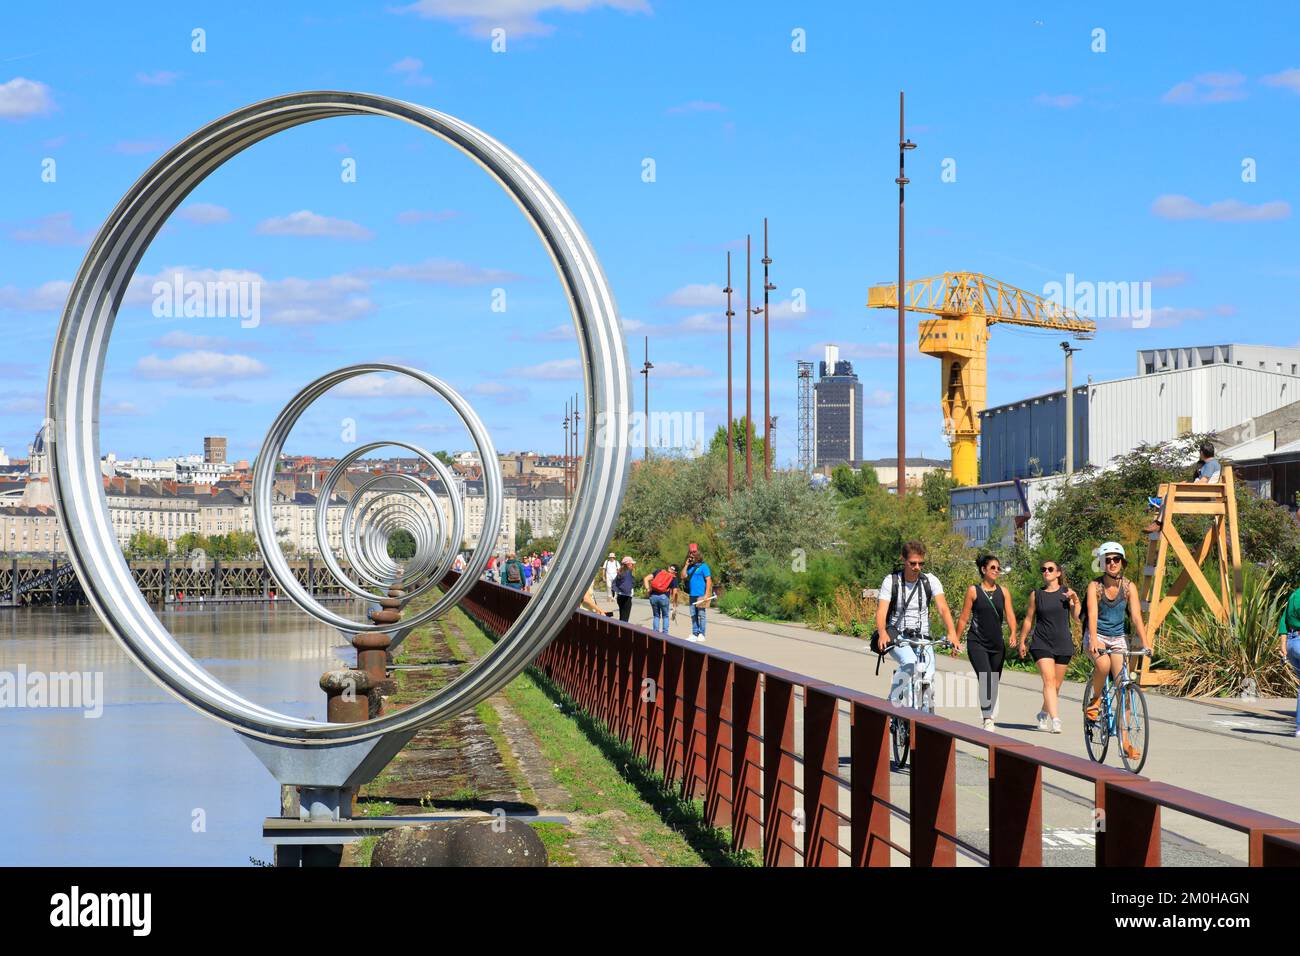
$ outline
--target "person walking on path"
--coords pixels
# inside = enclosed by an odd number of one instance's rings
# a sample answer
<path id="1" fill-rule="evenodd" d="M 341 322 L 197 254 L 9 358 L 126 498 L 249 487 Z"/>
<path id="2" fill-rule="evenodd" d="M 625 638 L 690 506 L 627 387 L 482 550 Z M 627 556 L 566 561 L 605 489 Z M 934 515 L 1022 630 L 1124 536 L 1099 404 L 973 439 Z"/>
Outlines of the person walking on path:
<path id="1" fill-rule="evenodd" d="M 619 620 L 623 622 L 629 621 L 632 605 L 632 597 L 635 585 L 634 570 L 636 562 L 632 557 L 626 556 L 622 559 L 621 568 L 615 578 L 613 586 L 619 614 Z"/>
<path id="2" fill-rule="evenodd" d="M 652 611 L 652 629 L 665 635 L 669 635 L 669 619 L 670 599 L 676 590 L 677 568 L 674 564 L 645 575 L 643 584 L 649 596 L 649 601 Z"/>
<path id="3" fill-rule="evenodd" d="M 604 563 L 603 568 L 606 585 L 606 587 L 612 599 L 615 595 L 614 588 L 614 581 L 619 572 L 619 565 L 614 552 L 610 552 L 607 559 Z"/>
<path id="4" fill-rule="evenodd" d="M 986 554 L 976 561 L 981 577 L 979 584 L 970 586 L 967 590 L 956 630 L 959 634 L 968 633 L 968 656 L 977 677 L 979 703 L 985 730 L 993 730 L 999 684 L 1006 652 L 1003 631 L 1004 624 L 1009 628 L 1012 646 L 1015 642 L 1016 622 L 1012 599 L 1008 589 L 998 583 L 1000 575 L 1000 562 L 994 555 Z M 971 630 L 965 631 L 969 622 Z"/>
<path id="5" fill-rule="evenodd" d="M 923 571 L 926 561 L 926 548 L 920 541 L 909 541 L 903 545 L 901 555 L 904 567 L 884 578 L 878 593 L 876 620 L 880 653 L 888 653 L 896 665 L 889 693 L 890 700 L 896 704 L 903 705 L 918 664 L 916 649 L 907 645 L 889 646 L 895 637 L 929 638 L 930 630 L 929 612 L 931 603 L 938 608 L 947 632 L 947 637 L 958 653 L 962 648 L 941 583 L 937 577 Z M 925 653 L 922 673 L 932 682 L 935 666 L 934 653 Z"/>
<path id="6" fill-rule="evenodd" d="M 1100 545 L 1096 553 L 1104 568 L 1103 575 L 1089 583 L 1087 593 L 1087 647 L 1095 665 L 1089 691 L 1090 701 L 1085 713 L 1088 720 L 1093 721 L 1100 719 L 1101 699 L 1107 675 L 1120 676 L 1128 650 L 1126 612 L 1143 649 L 1148 647 L 1137 590 L 1124 576 L 1127 560 L 1122 545 L 1112 540 Z M 1131 760 L 1139 759 L 1141 754 L 1127 737 L 1126 730 L 1121 726 L 1121 741 L 1125 755 Z"/>
<path id="7" fill-rule="evenodd" d="M 1075 649 L 1070 627 L 1070 616 L 1080 619 L 1082 606 L 1078 596 L 1068 585 L 1059 562 L 1049 559 L 1042 562 L 1040 569 L 1043 579 L 1043 586 L 1031 592 L 1020 639 L 1019 656 L 1023 659 L 1027 653 L 1032 655 L 1043 682 L 1043 705 L 1036 717 L 1038 730 L 1058 734 L 1062 732 L 1059 711 L 1059 690 L 1064 681 Z M 1017 646 L 1013 632 L 1012 647 Z"/>
<path id="8" fill-rule="evenodd" d="M 501 582 L 508 587 L 518 590 L 524 591 L 527 579 L 523 565 L 518 561 L 514 552 L 510 552 L 501 569 Z"/>
<path id="9" fill-rule="evenodd" d="M 681 590 L 685 591 L 690 608 L 692 635 L 688 640 L 695 643 L 703 643 L 706 635 L 706 614 L 708 605 L 713 597 L 713 585 L 711 568 L 701 557 L 697 543 L 690 543 L 688 549 L 687 561 L 681 572 L 681 588 L 673 593 L 674 606 Z"/>
<path id="10" fill-rule="evenodd" d="M 1297 587 L 1291 594 L 1286 607 L 1279 621 L 1279 632 L 1282 656 L 1289 662 L 1299 681 L 1300 679 L 1300 587 Z M 1295 736 L 1300 739 L 1300 700 L 1297 701 Z"/>

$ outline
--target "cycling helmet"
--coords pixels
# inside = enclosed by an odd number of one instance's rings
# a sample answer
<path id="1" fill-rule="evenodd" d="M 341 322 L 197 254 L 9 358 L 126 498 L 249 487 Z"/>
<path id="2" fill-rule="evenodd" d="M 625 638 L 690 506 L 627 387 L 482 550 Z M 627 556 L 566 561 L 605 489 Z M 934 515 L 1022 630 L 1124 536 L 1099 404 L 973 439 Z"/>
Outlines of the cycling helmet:
<path id="1" fill-rule="evenodd" d="M 1108 555 L 1117 555 L 1127 561 L 1123 546 L 1117 542 L 1113 541 L 1107 541 L 1099 546 L 1094 552 L 1094 556 L 1103 559 Z"/>

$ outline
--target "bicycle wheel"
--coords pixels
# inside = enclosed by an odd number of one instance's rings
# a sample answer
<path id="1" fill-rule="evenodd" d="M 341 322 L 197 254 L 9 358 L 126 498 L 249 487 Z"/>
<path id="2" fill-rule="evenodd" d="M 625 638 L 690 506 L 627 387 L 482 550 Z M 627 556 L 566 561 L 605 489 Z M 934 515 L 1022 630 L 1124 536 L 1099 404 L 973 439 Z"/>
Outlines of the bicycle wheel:
<path id="1" fill-rule="evenodd" d="M 905 718 L 895 716 L 890 718 L 890 732 L 894 765 L 895 769 L 901 770 L 906 766 L 909 754 L 910 732 L 910 721 Z"/>
<path id="2" fill-rule="evenodd" d="M 1124 765 L 1130 772 L 1139 773 L 1145 763 L 1149 749 L 1149 723 L 1145 696 L 1135 680 L 1125 683 L 1119 696 L 1121 709 L 1117 721 L 1123 733 L 1120 750 Z M 1123 745 L 1125 737 L 1130 745 L 1139 753 L 1135 759 L 1129 757 L 1128 748 Z"/>
<path id="3" fill-rule="evenodd" d="M 1108 714 L 1109 708 L 1109 687 L 1105 688 L 1102 695 L 1102 709 L 1098 719 L 1090 720 L 1086 714 L 1092 693 L 1090 684 L 1086 684 L 1084 688 L 1082 708 L 1083 712 L 1083 731 L 1086 749 L 1090 758 L 1096 763 L 1104 763 L 1110 739 Z"/>

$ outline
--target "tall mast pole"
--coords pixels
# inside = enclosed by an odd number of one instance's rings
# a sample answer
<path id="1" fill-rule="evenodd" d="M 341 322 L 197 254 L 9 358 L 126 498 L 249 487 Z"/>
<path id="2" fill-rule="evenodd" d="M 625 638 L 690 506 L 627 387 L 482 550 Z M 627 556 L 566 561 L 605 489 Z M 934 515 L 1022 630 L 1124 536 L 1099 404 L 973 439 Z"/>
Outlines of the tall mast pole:
<path id="1" fill-rule="evenodd" d="M 752 487 L 752 440 L 753 436 L 752 417 L 752 317 L 753 311 L 751 307 L 751 238 L 747 234 L 746 251 L 747 249 L 746 278 L 747 283 L 746 296 L 746 420 L 745 426 L 746 458 L 746 487 Z"/>
<path id="2" fill-rule="evenodd" d="M 570 440 L 569 435 L 569 412 L 568 403 L 566 399 L 565 408 L 565 416 L 563 421 L 564 433 L 564 452 L 562 460 L 562 470 L 566 508 L 568 503 L 570 494 L 569 471 Z"/>
<path id="3" fill-rule="evenodd" d="M 727 486 L 728 500 L 732 498 L 733 486 L 733 460 L 734 456 L 732 363 L 732 321 L 734 314 L 732 309 L 731 264 L 730 252 L 727 251 L 727 278 L 725 291 L 727 298 L 726 320 L 727 330 L 727 418 L 725 430 L 727 453 Z"/>
<path id="4" fill-rule="evenodd" d="M 770 480 L 771 474 L 772 446 L 771 437 L 770 385 L 769 305 L 769 293 L 776 288 L 769 280 L 769 267 L 772 261 L 768 253 L 768 220 L 764 216 L 764 255 L 762 260 L 764 280 L 763 303 L 764 329 L 764 388 L 765 440 L 764 469 L 765 479 Z"/>
<path id="5" fill-rule="evenodd" d="M 649 461 L 650 431 L 649 390 L 649 372 L 654 367 L 648 358 L 648 334 L 645 338 L 645 354 L 643 367 L 641 373 L 645 378 L 644 382 L 645 418 L 644 428 L 645 432 L 645 441 L 644 460 Z"/>
<path id="6" fill-rule="evenodd" d="M 904 94 L 900 90 L 899 107 L 899 174 L 895 181 L 898 186 L 898 284 L 897 288 L 898 330 L 897 411 L 897 494 L 901 505 L 906 493 L 906 470 L 905 397 L 906 387 L 905 364 L 905 328 L 904 197 L 905 187 L 909 182 L 904 173 L 904 160 L 906 151 L 915 148 L 915 144 L 906 139 L 904 128 Z"/>
<path id="7" fill-rule="evenodd" d="M 579 445 L 579 422 L 581 418 L 578 401 L 578 394 L 574 393 L 572 408 L 572 446 L 571 450 L 572 464 L 570 469 L 571 477 L 571 485 L 576 491 L 576 484 L 578 469 L 578 462 L 580 454 Z"/>

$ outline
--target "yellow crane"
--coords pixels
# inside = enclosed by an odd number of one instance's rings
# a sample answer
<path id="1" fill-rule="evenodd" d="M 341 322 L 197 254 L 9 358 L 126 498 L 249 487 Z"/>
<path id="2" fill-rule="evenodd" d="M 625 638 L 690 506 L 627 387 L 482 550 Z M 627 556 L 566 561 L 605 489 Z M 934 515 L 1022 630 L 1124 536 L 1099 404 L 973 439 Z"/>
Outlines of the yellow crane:
<path id="1" fill-rule="evenodd" d="M 952 475 L 957 485 L 974 485 L 978 480 L 979 412 L 986 408 L 988 327 L 1000 323 L 1073 333 L 1074 338 L 1089 338 L 1096 329 L 1096 323 L 1048 299 L 976 273 L 952 272 L 906 282 L 905 309 L 936 317 L 919 323 L 919 351 L 941 359 L 941 402 L 945 428 L 952 450 Z M 897 283 L 870 287 L 867 307 L 897 310 Z"/>

